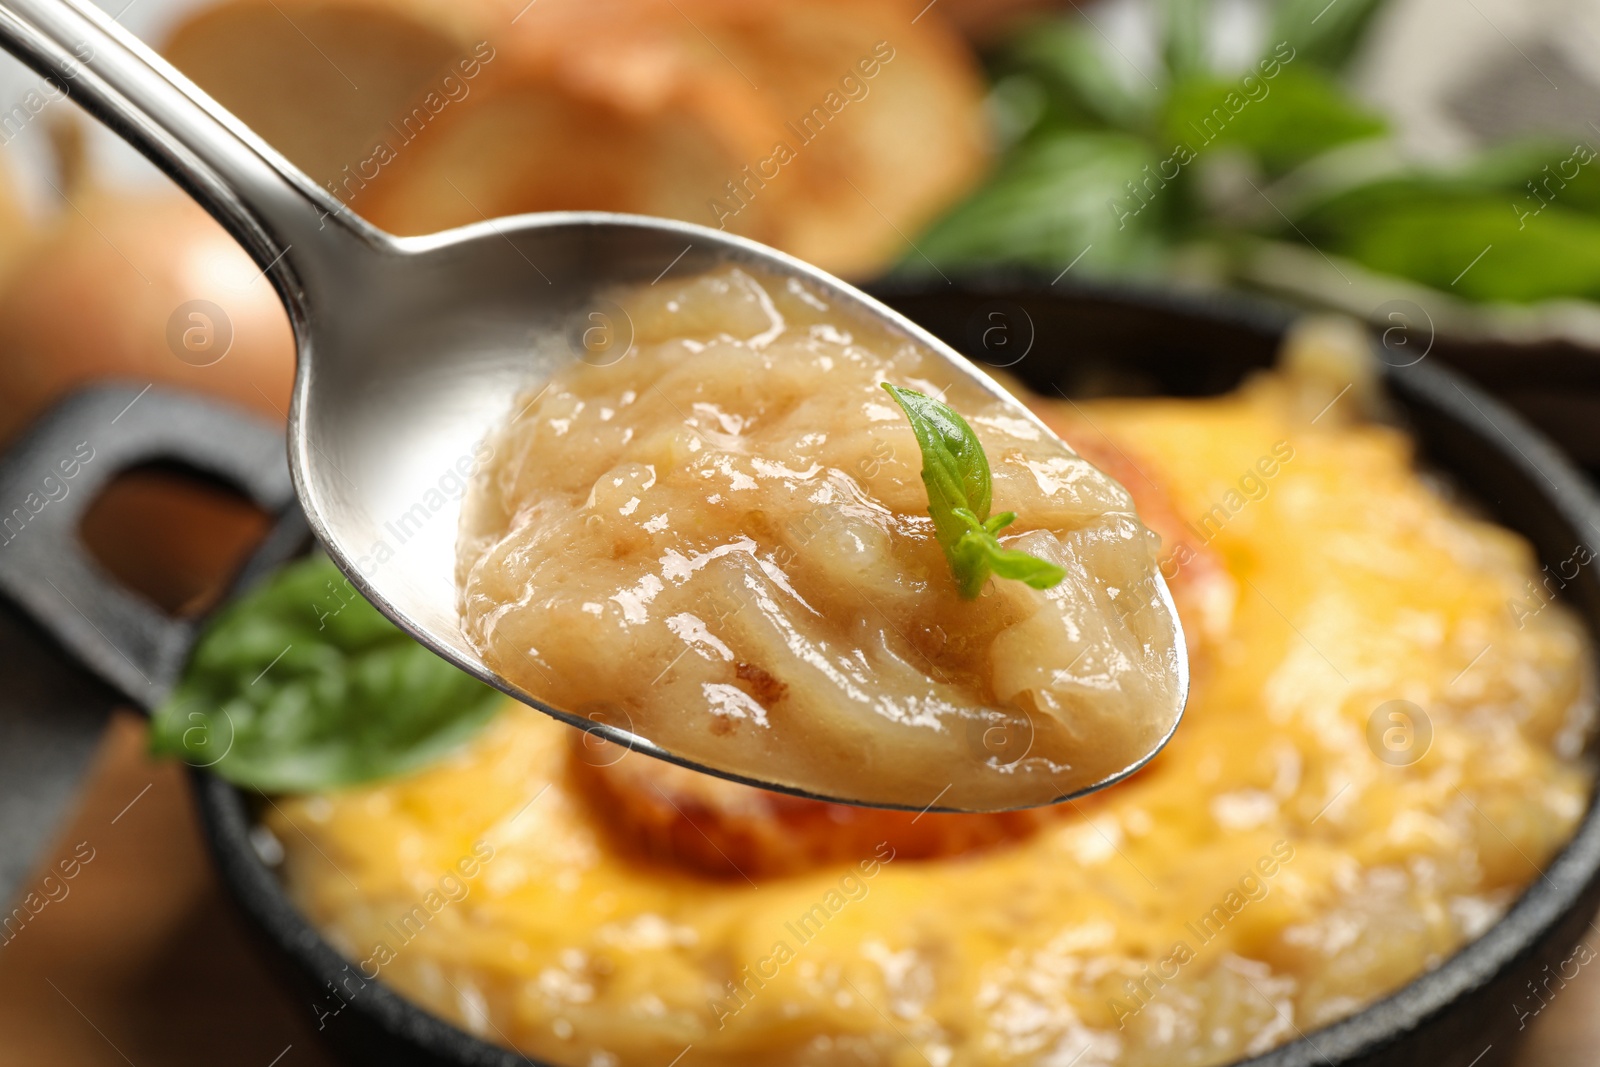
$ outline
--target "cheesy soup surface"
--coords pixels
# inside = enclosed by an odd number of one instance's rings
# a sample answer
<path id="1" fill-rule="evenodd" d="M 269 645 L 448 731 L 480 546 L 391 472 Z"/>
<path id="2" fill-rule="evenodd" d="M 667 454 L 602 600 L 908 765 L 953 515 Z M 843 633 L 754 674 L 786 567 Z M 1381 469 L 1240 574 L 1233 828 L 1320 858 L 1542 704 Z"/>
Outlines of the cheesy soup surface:
<path id="1" fill-rule="evenodd" d="M 660 761 L 571 743 L 577 733 L 525 706 L 511 706 L 473 743 L 438 766 L 391 783 L 284 801 L 267 818 L 288 851 L 284 874 L 295 899 L 352 963 L 345 999 L 374 977 L 488 1040 L 569 1067 L 918 1067 L 1202 1067 L 1261 1052 L 1356 1011 L 1435 965 L 1492 924 L 1567 840 L 1584 812 L 1592 777 L 1581 757 L 1591 698 L 1587 639 L 1566 608 L 1528 592 L 1538 569 L 1524 541 L 1447 501 L 1414 468 L 1407 438 L 1393 429 L 1347 421 L 1352 406 L 1271 375 L 1221 399 L 1123 401 L 1042 408 L 1080 448 L 1124 456 L 1135 496 L 1159 486 L 1166 505 L 1162 556 L 1197 653 L 1194 689 L 1182 729 L 1147 770 L 1080 803 L 1002 816 L 870 811 L 814 804 L 692 775 L 713 792 L 687 790 Z"/>
<path id="2" fill-rule="evenodd" d="M 548 702 L 638 734 L 709 767 L 826 796 L 924 809 L 933 804 L 985 811 L 1046 803 L 1108 779 L 1145 758 L 1171 730 L 1182 708 L 1181 635 L 1161 596 L 1154 538 L 1123 488 L 1025 414 L 906 339 L 841 315 L 805 287 L 730 270 L 619 295 L 635 339 L 625 357 L 604 367 L 578 362 L 514 403 L 515 418 L 494 437 L 495 459 L 473 489 L 464 518 L 459 570 L 465 631 L 492 668 Z M 982 596 L 964 601 L 934 532 L 918 443 L 884 381 L 938 396 L 968 419 L 993 468 L 993 511 L 1017 513 L 1001 542 L 1065 567 L 1066 580 L 1042 592 L 1014 580 L 990 579 Z"/>

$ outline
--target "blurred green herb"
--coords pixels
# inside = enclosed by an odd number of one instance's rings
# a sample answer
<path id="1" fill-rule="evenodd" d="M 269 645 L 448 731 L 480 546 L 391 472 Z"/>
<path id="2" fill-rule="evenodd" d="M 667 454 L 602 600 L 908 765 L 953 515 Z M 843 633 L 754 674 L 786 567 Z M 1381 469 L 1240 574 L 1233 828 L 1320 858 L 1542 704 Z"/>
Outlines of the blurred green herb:
<path id="1" fill-rule="evenodd" d="M 1276 177 L 1332 148 L 1384 133 L 1384 123 L 1364 108 L 1357 106 L 1329 76 L 1307 67 L 1295 67 L 1292 59 L 1288 65 L 1280 62 L 1273 78 L 1258 77 L 1249 83 L 1209 76 L 1187 78 L 1173 85 L 1164 107 L 1165 133 L 1175 143 L 1187 143 L 1198 153 L 1216 147 L 1232 147 L 1248 153 L 1264 176 Z"/>
<path id="2" fill-rule="evenodd" d="M 1343 69 L 1363 41 L 1374 17 L 1383 6 L 1383 0 L 1281 0 L 1275 8 L 1270 40 L 1291 42 L 1304 61 L 1328 71 L 1337 72 Z"/>
<path id="3" fill-rule="evenodd" d="M 500 694 L 452 666 L 401 632 L 355 591 L 330 561 L 319 556 L 286 567 L 223 611 L 201 637 L 181 683 L 152 720 L 152 750 L 206 767 L 235 783 L 273 792 L 311 791 L 404 773 L 439 757 L 476 731 L 494 712 Z"/>
<path id="4" fill-rule="evenodd" d="M 1449 171 L 1409 165 L 1386 140 L 1388 125 L 1345 86 L 1343 75 L 1383 8 L 1383 0 L 1269 0 L 1265 45 L 1255 63 L 1219 70 L 1212 41 L 1216 26 L 1209 0 L 1151 0 L 1158 21 L 1156 47 L 1136 63 L 1102 38 L 1098 28 L 1076 12 L 1030 24 L 990 58 L 991 103 L 1004 150 L 989 181 L 924 233 L 900 270 L 972 270 L 1017 263 L 1056 273 L 1081 262 L 1081 273 L 1107 275 L 1169 275 L 1202 268 L 1217 281 L 1245 278 L 1250 256 L 1276 242 L 1299 244 L 1476 300 L 1533 301 L 1561 296 L 1600 300 L 1600 168 L 1588 146 L 1544 139 L 1498 148 Z"/>
<path id="5" fill-rule="evenodd" d="M 1023 551 L 1001 547 L 997 534 L 1017 518 L 1011 511 L 991 516 L 991 470 L 979 439 L 964 418 L 950 407 L 919 392 L 883 383 L 883 387 L 896 401 L 909 419 L 923 458 L 922 479 L 929 494 L 929 510 L 938 540 L 965 599 L 977 597 L 990 576 L 1019 580 L 1036 589 L 1050 588 L 1064 579 L 1065 569 Z"/>

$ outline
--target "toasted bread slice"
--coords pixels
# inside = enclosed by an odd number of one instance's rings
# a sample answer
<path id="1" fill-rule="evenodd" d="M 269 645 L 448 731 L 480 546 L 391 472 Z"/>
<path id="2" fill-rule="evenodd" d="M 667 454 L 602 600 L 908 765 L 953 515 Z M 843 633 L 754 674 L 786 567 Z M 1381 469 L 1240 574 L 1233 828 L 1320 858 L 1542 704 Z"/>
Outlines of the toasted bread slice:
<path id="1" fill-rule="evenodd" d="M 530 5 L 492 0 L 233 0 L 202 12 L 176 30 L 165 50 L 195 80 L 371 221 L 397 233 L 422 233 L 511 213 L 571 209 L 635 212 L 687 219 L 757 238 L 838 272 L 863 276 L 912 251 L 907 237 L 972 186 L 986 165 L 988 143 L 981 110 L 981 82 L 966 44 L 936 17 L 900 0 L 542 0 Z"/>
<path id="2" fill-rule="evenodd" d="M 236 0 L 202 7 L 175 28 L 162 49 L 167 57 L 201 87 L 319 183 L 334 183 L 344 167 L 358 164 L 414 99 L 422 97 L 455 60 L 469 53 L 475 30 L 487 17 L 481 5 L 444 3 L 408 5 L 401 0 L 341 0 L 335 3 Z"/>
<path id="3" fill-rule="evenodd" d="M 585 746 L 583 734 L 574 733 L 572 777 L 593 806 L 597 820 L 613 838 L 642 859 L 714 877 L 757 881 L 798 874 L 821 867 L 889 859 L 932 859 L 980 851 L 1024 839 L 1073 810 L 1066 805 L 996 813 L 967 814 L 869 809 L 784 795 L 721 779 L 634 753 L 597 761 Z"/>

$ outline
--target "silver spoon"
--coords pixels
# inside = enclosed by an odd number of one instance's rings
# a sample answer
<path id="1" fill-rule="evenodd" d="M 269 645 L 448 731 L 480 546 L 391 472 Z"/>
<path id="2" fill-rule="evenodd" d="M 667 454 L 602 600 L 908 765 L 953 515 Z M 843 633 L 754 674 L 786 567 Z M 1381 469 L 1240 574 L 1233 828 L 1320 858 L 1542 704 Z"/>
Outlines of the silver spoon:
<path id="1" fill-rule="evenodd" d="M 0 43 L 150 158 L 210 212 L 249 251 L 282 298 L 296 336 L 298 366 L 288 429 L 290 466 L 301 505 L 317 538 L 360 591 L 401 628 L 456 666 L 538 709 L 609 742 L 735 780 L 809 797 L 803 783 L 776 784 L 697 764 L 626 730 L 547 704 L 489 669 L 460 632 L 455 572 L 459 502 L 431 491 L 468 461 L 487 430 L 504 419 L 517 392 L 575 356 L 561 340 L 578 312 L 595 307 L 596 290 L 737 263 L 777 277 L 798 277 L 833 301 L 914 340 L 1047 432 L 1043 424 L 941 341 L 860 291 L 790 256 L 720 231 L 663 219 L 600 213 L 546 213 L 485 222 L 427 237 L 401 238 L 382 232 L 355 216 L 143 43 L 86 0 L 0 0 Z M 1187 698 L 1188 669 L 1171 597 L 1163 582 L 1159 591 L 1179 639 L 1180 692 Z M 1071 797 L 1109 785 L 1143 766 L 1172 734 L 1169 730 L 1151 752 Z"/>

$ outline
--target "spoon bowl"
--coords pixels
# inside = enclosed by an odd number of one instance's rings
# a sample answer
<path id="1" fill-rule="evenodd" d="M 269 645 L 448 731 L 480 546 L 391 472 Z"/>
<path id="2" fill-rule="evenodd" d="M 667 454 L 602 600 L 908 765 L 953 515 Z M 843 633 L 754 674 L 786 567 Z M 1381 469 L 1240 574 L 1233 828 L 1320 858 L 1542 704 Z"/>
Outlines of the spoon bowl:
<path id="1" fill-rule="evenodd" d="M 601 213 L 551 213 L 488 221 L 424 238 L 394 238 L 355 216 L 87 0 L 5 0 L 0 5 L 0 41 L 164 168 L 242 242 L 282 297 L 297 339 L 298 369 L 289 420 L 289 464 L 302 507 L 318 539 L 360 592 L 409 634 L 452 663 L 522 701 L 617 744 L 738 781 L 813 797 L 806 789 L 760 781 L 688 760 L 632 733 L 549 704 L 492 671 L 462 634 L 455 573 L 461 497 L 486 433 L 505 419 L 515 398 L 574 360 L 611 361 L 626 352 L 632 329 L 625 313 L 603 295 L 619 285 L 647 284 L 735 263 L 780 280 L 797 278 L 847 316 L 869 318 L 915 343 L 1050 435 L 1043 423 L 943 342 L 856 289 L 792 257 L 720 231 L 662 219 Z M 1179 643 L 1179 694 L 1187 695 L 1188 668 L 1170 595 L 1162 583 L 1158 590 Z M 1170 728 L 1153 750 L 1071 797 L 1106 786 L 1144 765 L 1172 734 Z M 818 797 L 855 804 L 859 797 Z"/>

